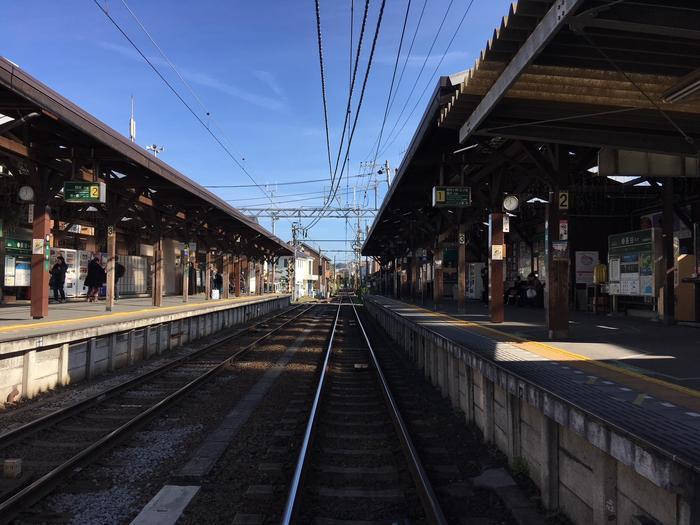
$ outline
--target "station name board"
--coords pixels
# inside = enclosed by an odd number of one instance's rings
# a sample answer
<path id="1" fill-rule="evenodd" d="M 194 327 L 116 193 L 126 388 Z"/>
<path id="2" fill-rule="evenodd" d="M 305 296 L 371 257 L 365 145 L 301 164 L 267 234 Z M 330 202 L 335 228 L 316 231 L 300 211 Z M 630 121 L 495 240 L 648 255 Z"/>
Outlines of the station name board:
<path id="1" fill-rule="evenodd" d="M 461 208 L 471 206 L 472 201 L 471 194 L 471 188 L 462 186 L 434 186 L 432 192 L 432 207 L 448 207 Z"/>
<path id="2" fill-rule="evenodd" d="M 106 203 L 106 186 L 104 182 L 64 181 L 64 201 L 74 203 Z"/>

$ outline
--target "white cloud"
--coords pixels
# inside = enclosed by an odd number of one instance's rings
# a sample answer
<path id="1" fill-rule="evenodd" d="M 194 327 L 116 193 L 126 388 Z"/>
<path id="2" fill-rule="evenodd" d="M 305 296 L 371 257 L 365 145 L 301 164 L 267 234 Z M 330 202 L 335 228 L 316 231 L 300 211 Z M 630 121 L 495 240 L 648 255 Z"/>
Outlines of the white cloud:
<path id="1" fill-rule="evenodd" d="M 196 71 L 192 71 L 184 68 L 178 68 L 182 76 L 188 81 L 194 84 L 218 91 L 252 104 L 272 110 L 282 110 L 286 105 L 277 98 L 267 97 L 253 92 L 247 91 L 219 80 L 206 73 Z M 104 49 L 118 54 L 131 60 L 142 61 L 143 59 L 136 51 L 131 48 L 105 41 L 98 41 L 97 44 Z M 159 57 L 149 56 L 148 59 L 155 65 L 159 67 L 169 67 L 165 60 Z M 254 75 L 262 80 L 258 73 L 268 74 L 268 82 L 272 82 L 280 90 L 279 86 L 275 83 L 274 78 L 270 73 L 262 71 L 255 71 Z M 276 90 L 270 87 L 278 94 Z"/>

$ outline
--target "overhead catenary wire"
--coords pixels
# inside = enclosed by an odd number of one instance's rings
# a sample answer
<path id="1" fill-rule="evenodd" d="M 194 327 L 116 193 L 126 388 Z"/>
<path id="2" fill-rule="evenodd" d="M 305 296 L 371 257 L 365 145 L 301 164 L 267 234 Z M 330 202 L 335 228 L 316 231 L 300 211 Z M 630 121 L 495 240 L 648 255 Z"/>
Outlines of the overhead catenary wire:
<path id="1" fill-rule="evenodd" d="M 320 10 L 320 4 L 319 0 L 315 0 L 316 13 L 317 35 L 319 57 L 322 95 L 325 131 L 326 144 L 329 172 L 329 176 L 332 177 L 332 168 L 331 153 L 330 136 L 328 120 L 328 111 L 326 90 L 325 73 L 323 56 L 322 33 Z"/>
<path id="2" fill-rule="evenodd" d="M 331 178 L 331 186 L 335 185 L 335 180 L 338 176 L 338 168 L 349 121 L 351 112 L 353 94 L 357 71 L 360 59 L 361 52 L 369 9 L 370 0 L 366 0 L 358 42 L 356 57 L 351 78 L 347 104 L 344 117 L 344 123 L 334 169 Z M 342 169 L 340 173 L 340 178 L 342 178 Z M 331 197 L 328 202 L 332 201 Z M 349 148 L 346 150 L 349 152 Z"/>
<path id="3" fill-rule="evenodd" d="M 417 99 L 413 107 L 398 131 L 391 140 L 388 142 L 380 153 L 381 154 L 385 153 L 392 144 L 396 141 L 418 107 L 424 95 L 431 84 L 435 75 L 439 69 L 447 54 L 472 7 L 474 0 L 470 0 L 441 57 L 438 63 L 434 69 L 421 93 Z"/>
<path id="4" fill-rule="evenodd" d="M 429 48 L 422 63 L 417 76 L 401 109 L 391 130 L 388 135 L 388 138 L 392 136 L 406 109 L 413 95 L 434 47 L 444 26 L 453 3 L 453 0 L 450 0 Z"/>
<path id="5" fill-rule="evenodd" d="M 122 35 L 137 52 L 176 97 L 205 129 L 209 135 L 213 138 L 236 165 L 253 183 L 259 190 L 269 198 L 271 203 L 274 204 L 274 200 L 255 180 L 245 167 L 222 141 L 202 119 L 186 100 L 182 96 L 138 46 L 118 23 L 100 3 L 98 0 L 93 0 L 95 4 Z"/>
<path id="6" fill-rule="evenodd" d="M 382 0 L 380 7 L 375 31 L 361 90 L 357 108 L 347 145 L 347 150 L 349 153 L 354 135 L 359 118 L 370 73 L 377 42 L 381 27 L 386 0 Z M 326 210 L 329 204 L 334 199 L 338 189 L 347 160 L 347 155 L 340 171 L 340 175 L 332 196 L 324 207 Z M 323 211 L 320 216 L 314 219 L 307 228 L 313 227 L 320 219 L 323 214 Z"/>
<path id="7" fill-rule="evenodd" d="M 386 104 L 380 129 L 379 138 L 377 142 L 377 148 L 372 163 L 373 166 L 376 161 L 387 118 L 393 91 L 402 48 L 407 24 L 410 12 L 411 4 L 411 0 L 407 0 L 406 10 L 403 22 L 403 24 L 396 55 L 388 94 Z"/>
<path id="8" fill-rule="evenodd" d="M 424 0 L 411 40 L 407 53 L 406 53 L 395 89 L 389 103 L 389 113 L 392 109 L 404 77 L 408 62 L 412 54 L 413 49 L 424 15 L 428 0 Z M 379 142 L 379 137 L 377 137 L 368 155 L 369 156 Z"/>
<path id="9" fill-rule="evenodd" d="M 327 178 L 321 178 L 317 179 L 310 179 L 298 181 L 294 181 L 275 183 L 265 184 L 264 186 L 268 185 L 273 186 L 300 185 L 327 181 Z M 205 185 L 204 187 L 209 189 L 216 188 L 214 189 L 233 188 L 250 188 L 257 187 L 259 184 L 249 184 L 245 185 Z M 364 174 L 359 175 L 351 176 L 351 178 L 356 178 L 363 177 Z"/>

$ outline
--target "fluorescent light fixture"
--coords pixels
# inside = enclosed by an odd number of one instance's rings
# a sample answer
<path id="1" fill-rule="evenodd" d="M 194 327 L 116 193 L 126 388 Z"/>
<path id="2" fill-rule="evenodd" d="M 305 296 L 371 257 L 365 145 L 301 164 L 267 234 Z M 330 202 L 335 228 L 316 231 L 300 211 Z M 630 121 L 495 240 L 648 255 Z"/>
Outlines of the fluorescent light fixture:
<path id="1" fill-rule="evenodd" d="M 453 151 L 453 154 L 456 154 L 473 149 L 479 146 L 478 142 L 477 144 L 473 144 L 464 148 L 463 148 Z"/>
<path id="2" fill-rule="evenodd" d="M 530 204 L 538 203 L 542 203 L 547 204 L 549 201 L 542 199 L 538 197 L 534 197 L 525 202 L 527 203 Z"/>
<path id="3" fill-rule="evenodd" d="M 662 96 L 662 100 L 667 103 L 675 103 L 680 102 L 700 91 L 700 68 L 684 78 L 677 84 L 667 91 Z"/>

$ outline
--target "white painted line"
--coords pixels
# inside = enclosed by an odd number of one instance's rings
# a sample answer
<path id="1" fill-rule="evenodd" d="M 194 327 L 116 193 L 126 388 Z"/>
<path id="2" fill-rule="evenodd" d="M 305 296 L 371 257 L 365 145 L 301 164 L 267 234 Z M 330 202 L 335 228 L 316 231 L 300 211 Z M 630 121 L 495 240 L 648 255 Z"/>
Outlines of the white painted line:
<path id="1" fill-rule="evenodd" d="M 583 374 L 583 372 L 581 371 L 575 370 L 574 373 L 577 374 Z"/>
<path id="2" fill-rule="evenodd" d="M 626 387 L 620 387 L 618 388 L 622 391 L 626 391 L 625 392 L 631 391 L 631 389 Z"/>
<path id="3" fill-rule="evenodd" d="M 561 368 L 563 369 L 567 369 L 567 370 L 571 368 L 567 366 L 563 366 L 562 364 Z"/>
<path id="4" fill-rule="evenodd" d="M 608 326 L 604 325 L 596 325 L 597 329 L 598 328 L 609 330 L 619 330 L 619 328 L 615 327 Z"/>
<path id="5" fill-rule="evenodd" d="M 691 417 L 700 417 L 700 414 L 695 412 L 686 412 L 685 414 Z"/>
<path id="6" fill-rule="evenodd" d="M 604 379 L 603 384 L 609 385 L 613 385 L 614 383 L 614 382 L 606 380 L 605 381 Z"/>
<path id="7" fill-rule="evenodd" d="M 151 500 L 142 510 L 131 523 L 131 525 L 174 525 L 180 517 L 187 506 L 201 488 L 198 486 L 183 486 L 165 485 Z"/>
<path id="8" fill-rule="evenodd" d="M 674 408 L 677 406 L 669 402 L 661 402 L 660 404 L 665 407 L 670 408 Z"/>

